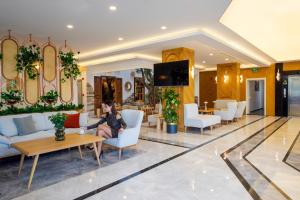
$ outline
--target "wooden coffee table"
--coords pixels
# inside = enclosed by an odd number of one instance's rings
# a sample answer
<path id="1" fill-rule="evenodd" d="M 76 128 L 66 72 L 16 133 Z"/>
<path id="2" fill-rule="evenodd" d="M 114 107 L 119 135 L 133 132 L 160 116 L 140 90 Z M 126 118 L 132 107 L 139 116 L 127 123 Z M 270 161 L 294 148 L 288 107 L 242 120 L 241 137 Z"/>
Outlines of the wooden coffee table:
<path id="1" fill-rule="evenodd" d="M 93 144 L 94 149 L 96 156 L 98 164 L 100 167 L 100 162 L 96 143 L 106 140 L 103 138 L 98 136 L 86 134 L 82 135 L 75 133 L 73 134 L 69 134 L 65 135 L 65 141 L 56 141 L 54 137 L 43 138 L 29 141 L 19 142 L 12 144 L 14 148 L 21 152 L 21 157 L 18 175 L 20 175 L 22 170 L 25 156 L 34 156 L 34 159 L 28 184 L 28 190 L 30 188 L 40 154 L 43 154 L 75 147 L 78 147 L 79 152 L 82 159 L 81 145 Z"/>
<path id="2" fill-rule="evenodd" d="M 214 110 L 217 110 L 213 108 L 207 108 L 206 110 L 204 109 L 199 109 L 199 112 L 202 114 L 213 114 Z"/>

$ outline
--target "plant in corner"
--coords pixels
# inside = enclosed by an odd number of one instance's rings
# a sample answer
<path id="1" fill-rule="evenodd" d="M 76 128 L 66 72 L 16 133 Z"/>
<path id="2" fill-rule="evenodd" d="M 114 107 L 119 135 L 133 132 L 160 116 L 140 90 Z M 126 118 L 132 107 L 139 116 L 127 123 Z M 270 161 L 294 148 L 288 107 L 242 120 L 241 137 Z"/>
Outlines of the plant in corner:
<path id="1" fill-rule="evenodd" d="M 165 106 L 163 110 L 163 116 L 165 120 L 167 123 L 167 132 L 170 133 L 177 133 L 177 127 L 178 117 L 177 110 L 180 103 L 179 99 L 179 95 L 174 89 L 170 89 L 166 88 L 163 94 L 163 99 L 165 102 Z"/>
<path id="2" fill-rule="evenodd" d="M 55 133 L 55 140 L 58 141 L 63 141 L 65 138 L 65 132 L 64 123 L 67 117 L 63 114 L 62 113 L 59 113 L 49 116 L 49 120 L 54 124 L 56 130 Z"/>
<path id="3" fill-rule="evenodd" d="M 58 98 L 58 92 L 53 90 L 48 91 L 45 95 L 44 95 L 40 97 L 40 100 L 46 104 L 49 104 L 47 105 L 51 106 L 57 102 Z"/>
<path id="4" fill-rule="evenodd" d="M 77 77 L 81 75 L 81 73 L 79 67 L 77 63 L 78 60 L 74 57 L 74 53 L 70 51 L 66 53 L 65 53 L 61 51 L 59 53 L 59 57 L 62 65 L 63 71 L 64 69 L 64 74 L 67 79 L 72 78 L 75 80 Z M 63 79 L 62 81 L 64 81 Z"/>
<path id="5" fill-rule="evenodd" d="M 4 104 L 10 106 L 10 109 L 13 109 L 15 104 L 20 103 L 23 99 L 23 95 L 21 90 L 14 90 L 12 89 L 1 93 L 1 98 L 3 102 L 4 100 Z"/>
<path id="6" fill-rule="evenodd" d="M 29 47 L 21 46 L 17 55 L 16 58 L 17 63 L 16 66 L 18 73 L 20 73 L 24 71 L 28 74 L 29 79 L 33 79 L 33 80 L 37 78 L 39 74 L 37 69 L 36 68 L 40 62 L 43 60 L 40 54 L 40 48 L 35 45 L 30 45 Z"/>

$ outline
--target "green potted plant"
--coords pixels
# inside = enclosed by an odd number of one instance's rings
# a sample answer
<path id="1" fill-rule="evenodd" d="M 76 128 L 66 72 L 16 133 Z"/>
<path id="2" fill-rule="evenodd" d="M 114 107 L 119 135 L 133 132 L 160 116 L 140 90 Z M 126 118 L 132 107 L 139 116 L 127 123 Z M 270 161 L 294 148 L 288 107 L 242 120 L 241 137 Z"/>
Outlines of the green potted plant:
<path id="1" fill-rule="evenodd" d="M 74 53 L 70 51 L 70 52 L 65 53 L 61 51 L 59 52 L 59 56 L 63 70 L 64 70 L 64 74 L 67 79 L 72 78 L 75 80 L 77 77 L 81 75 L 81 73 L 79 67 L 77 63 L 78 60 L 74 57 Z M 79 55 L 79 52 L 78 53 Z"/>
<path id="2" fill-rule="evenodd" d="M 37 69 L 36 68 L 43 59 L 42 58 L 40 52 L 40 48 L 35 45 L 30 45 L 29 47 L 21 46 L 17 55 L 16 58 L 17 63 L 16 66 L 18 73 L 20 73 L 24 71 L 28 74 L 29 79 L 33 79 L 33 80 L 37 78 L 39 74 Z"/>
<path id="3" fill-rule="evenodd" d="M 163 116 L 167 124 L 167 133 L 177 133 L 177 127 L 178 117 L 177 110 L 180 103 L 179 99 L 179 95 L 174 89 L 170 89 L 166 88 L 164 92 L 162 97 L 165 102 L 165 106 L 163 110 Z"/>
<path id="4" fill-rule="evenodd" d="M 4 104 L 5 104 L 11 107 L 12 108 L 14 108 L 14 105 L 22 101 L 23 100 L 23 96 L 22 91 L 18 90 L 14 90 L 12 89 L 1 93 L 1 98 L 3 102 L 4 100 Z"/>
<path id="5" fill-rule="evenodd" d="M 54 124 L 56 132 L 55 130 L 55 140 L 58 141 L 63 141 L 65 138 L 65 132 L 64 123 L 67 117 L 65 117 L 67 116 L 61 113 L 59 113 L 49 116 L 49 120 Z"/>
<path id="6" fill-rule="evenodd" d="M 53 90 L 48 91 L 45 95 L 44 95 L 40 97 L 40 100 L 45 103 L 51 106 L 52 105 L 56 103 L 58 99 L 58 92 Z"/>

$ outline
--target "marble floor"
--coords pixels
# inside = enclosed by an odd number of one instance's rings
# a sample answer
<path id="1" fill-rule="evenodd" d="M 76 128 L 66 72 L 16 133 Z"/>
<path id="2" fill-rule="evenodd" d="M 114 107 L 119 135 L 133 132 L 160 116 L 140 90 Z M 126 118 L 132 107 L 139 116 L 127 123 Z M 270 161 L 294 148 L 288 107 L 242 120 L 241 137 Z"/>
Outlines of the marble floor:
<path id="1" fill-rule="evenodd" d="M 210 130 L 205 130 L 202 135 L 198 129 L 189 129 L 187 133 L 181 133 L 170 135 L 163 132 L 157 132 L 155 128 L 142 127 L 139 144 L 133 148 L 142 149 L 144 153 L 125 160 L 64 180 L 60 182 L 28 193 L 15 199 L 59 199 L 99 199 L 104 200 L 115 199 L 133 199 L 137 200 L 146 199 L 181 199 L 233 200 L 262 199 L 300 199 L 300 175 L 298 170 L 287 164 L 292 160 L 294 164 L 299 164 L 299 142 L 298 138 L 300 118 L 284 118 L 249 115 L 242 120 Z"/>

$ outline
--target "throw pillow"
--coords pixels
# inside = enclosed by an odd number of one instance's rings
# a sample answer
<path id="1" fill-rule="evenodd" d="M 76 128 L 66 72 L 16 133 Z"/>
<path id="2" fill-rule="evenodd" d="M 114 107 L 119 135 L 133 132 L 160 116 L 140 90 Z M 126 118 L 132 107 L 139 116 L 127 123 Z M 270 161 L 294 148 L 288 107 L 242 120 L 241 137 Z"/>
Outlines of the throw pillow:
<path id="1" fill-rule="evenodd" d="M 37 132 L 35 125 L 35 122 L 33 120 L 31 114 L 30 116 L 19 118 L 13 118 L 13 120 L 17 128 L 18 134 L 20 136 L 27 135 L 32 133 Z"/>
<path id="2" fill-rule="evenodd" d="M 89 113 L 87 112 L 85 113 L 80 113 L 80 120 L 79 124 L 80 122 L 80 127 L 83 127 L 88 126 L 88 117 Z"/>
<path id="3" fill-rule="evenodd" d="M 81 113 L 76 113 L 78 114 L 65 114 L 67 118 L 65 122 L 64 123 L 64 127 L 67 128 L 80 128 L 79 120 L 80 114 Z"/>
<path id="4" fill-rule="evenodd" d="M 1 135 L 3 135 L 9 137 L 15 136 L 18 135 L 18 132 L 15 124 L 12 118 L 10 117 L 4 117 L 0 118 L 0 131 Z"/>

